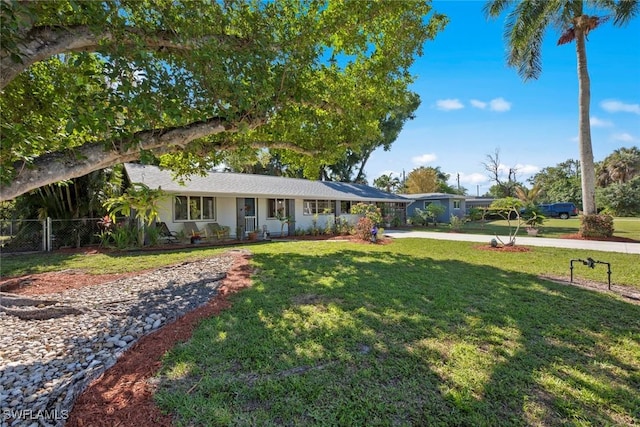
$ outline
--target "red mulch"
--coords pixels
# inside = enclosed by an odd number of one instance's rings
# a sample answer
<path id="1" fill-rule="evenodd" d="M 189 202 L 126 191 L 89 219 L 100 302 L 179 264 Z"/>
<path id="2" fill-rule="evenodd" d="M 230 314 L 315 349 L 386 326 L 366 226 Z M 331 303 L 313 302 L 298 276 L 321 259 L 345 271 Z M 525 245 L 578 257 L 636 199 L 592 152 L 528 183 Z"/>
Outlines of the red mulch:
<path id="1" fill-rule="evenodd" d="M 230 306 L 228 296 L 250 285 L 251 270 L 248 255 L 237 255 L 234 264 L 219 288 L 217 295 L 205 305 L 187 314 L 157 331 L 142 338 L 119 359 L 117 363 L 89 386 L 78 398 L 65 425 L 69 427 L 92 426 L 172 426 L 172 420 L 170 416 L 162 414 L 153 401 L 153 391 L 147 381 L 159 370 L 161 357 L 178 343 L 189 339 L 194 329 L 201 320 L 216 315 Z"/>
<path id="2" fill-rule="evenodd" d="M 640 241 L 629 238 L 612 236 L 613 237 L 591 238 L 586 238 L 577 233 L 575 234 L 570 234 L 561 236 L 561 238 L 566 239 L 582 240 L 605 241 L 613 242 L 634 243 L 640 243 Z"/>
<path id="3" fill-rule="evenodd" d="M 72 270 L 65 270 L 65 271 L 34 274 L 18 277 L 5 279 L 0 281 L 0 291 L 26 295 L 38 295 L 54 293 L 105 283 L 123 278 L 141 274 L 141 272 L 126 273 L 120 274 L 112 274 L 94 275 Z"/>
<path id="4" fill-rule="evenodd" d="M 375 243 L 368 240 L 363 240 L 357 236 L 351 235 L 320 235 L 316 236 L 308 235 L 301 236 L 285 236 L 281 238 L 279 237 L 273 238 L 274 241 L 283 240 L 299 240 L 303 241 L 312 240 L 314 241 L 319 240 L 344 241 L 348 241 L 354 243 L 365 244 L 369 244 L 386 245 L 392 243 L 393 239 L 389 238 L 378 238 Z"/>

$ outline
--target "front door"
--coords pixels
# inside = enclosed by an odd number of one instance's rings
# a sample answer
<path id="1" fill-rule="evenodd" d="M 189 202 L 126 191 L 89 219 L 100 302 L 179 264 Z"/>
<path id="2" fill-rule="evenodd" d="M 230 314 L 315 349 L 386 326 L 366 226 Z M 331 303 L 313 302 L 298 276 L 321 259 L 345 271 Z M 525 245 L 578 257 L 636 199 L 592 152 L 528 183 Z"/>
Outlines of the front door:
<path id="1" fill-rule="evenodd" d="M 256 230 L 257 226 L 256 198 L 244 198 L 244 208 L 245 232 L 251 232 Z"/>

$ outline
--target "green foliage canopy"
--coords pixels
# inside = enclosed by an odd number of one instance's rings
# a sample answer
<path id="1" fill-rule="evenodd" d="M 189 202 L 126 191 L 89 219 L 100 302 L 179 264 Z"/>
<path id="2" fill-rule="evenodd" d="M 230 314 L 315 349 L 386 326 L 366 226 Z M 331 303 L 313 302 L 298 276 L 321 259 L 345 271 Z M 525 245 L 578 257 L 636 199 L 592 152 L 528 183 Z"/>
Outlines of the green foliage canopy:
<path id="1" fill-rule="evenodd" d="M 174 0 L 69 1 L 62 0 L 45 2 L 2 2 L 0 89 L 0 124 L 2 131 L 0 187 L 2 200 L 11 199 L 39 187 L 128 161 L 157 159 L 180 175 L 206 171 L 231 150 L 248 153 L 263 147 L 310 155 L 304 159 L 337 159 L 348 150 L 355 150 L 381 138 L 380 118 L 403 106 L 413 79 L 408 70 L 425 43 L 445 27 L 447 18 L 432 11 L 430 2 L 334 1 L 295 0 L 202 2 Z"/>

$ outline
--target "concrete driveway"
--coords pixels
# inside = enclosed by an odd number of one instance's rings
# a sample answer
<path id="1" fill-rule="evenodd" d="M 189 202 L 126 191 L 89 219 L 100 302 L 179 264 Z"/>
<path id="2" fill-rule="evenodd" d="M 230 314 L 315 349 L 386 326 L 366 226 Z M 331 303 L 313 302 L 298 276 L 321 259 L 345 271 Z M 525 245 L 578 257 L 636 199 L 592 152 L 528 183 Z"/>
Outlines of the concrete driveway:
<path id="1" fill-rule="evenodd" d="M 538 237 L 524 237 L 518 236 L 515 244 L 525 246 L 542 246 L 562 248 L 609 252 L 618 252 L 632 254 L 640 254 L 640 243 L 609 242 L 568 239 L 562 239 Z M 385 236 L 393 238 L 421 238 L 443 240 L 465 241 L 489 243 L 493 236 L 485 235 L 439 232 L 416 231 L 402 230 L 385 230 Z M 506 236 L 498 236 L 504 241 L 508 240 Z"/>

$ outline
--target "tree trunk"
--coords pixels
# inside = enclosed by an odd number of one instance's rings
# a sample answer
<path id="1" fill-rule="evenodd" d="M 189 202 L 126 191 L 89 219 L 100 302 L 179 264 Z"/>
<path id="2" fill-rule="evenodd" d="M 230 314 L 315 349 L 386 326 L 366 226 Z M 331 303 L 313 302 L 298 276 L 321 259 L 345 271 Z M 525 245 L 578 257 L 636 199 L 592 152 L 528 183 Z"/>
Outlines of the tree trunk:
<path id="1" fill-rule="evenodd" d="M 27 192 L 46 185 L 86 175 L 91 172 L 122 163 L 138 160 L 143 150 L 148 150 L 158 154 L 181 150 L 193 140 L 223 132 L 237 132 L 241 123 L 228 123 L 225 119 L 211 118 L 204 121 L 192 123 L 181 127 L 156 130 L 147 130 L 136 133 L 132 139 L 137 143 L 124 148 L 118 148 L 126 141 L 119 141 L 110 149 L 106 149 L 104 142 L 87 144 L 64 152 L 55 152 L 42 155 L 29 165 L 19 163 L 15 165 L 15 170 L 20 171 L 11 183 L 0 186 L 0 201 L 10 200 Z M 303 149 L 287 142 L 258 142 L 253 144 L 254 149 L 267 147 L 286 149 L 307 154 L 318 154 L 313 151 Z M 265 123 L 266 119 L 258 117 L 247 124 L 247 129 L 253 129 Z M 233 150 L 233 146 L 219 145 L 210 149 Z"/>
<path id="2" fill-rule="evenodd" d="M 68 315 L 78 315 L 86 312 L 87 309 L 65 305 L 55 305 L 60 301 L 24 297 L 18 296 L 8 293 L 0 292 L 0 311 L 9 315 L 15 316 L 23 320 L 43 320 L 56 318 Z"/>
<path id="3" fill-rule="evenodd" d="M 595 169 L 591 139 L 590 120 L 590 80 L 588 72 L 586 50 L 584 26 L 576 25 L 575 30 L 577 58 L 577 64 L 579 87 L 579 147 L 581 167 L 581 179 L 583 214 L 596 214 L 595 188 Z"/>

